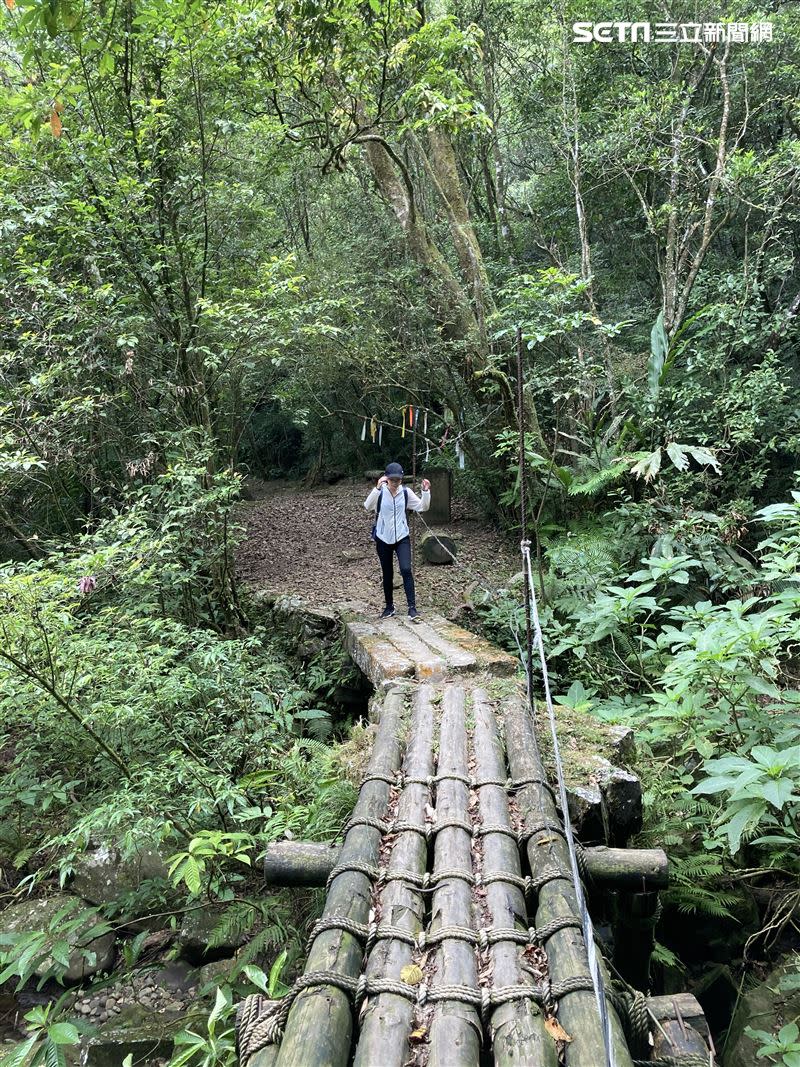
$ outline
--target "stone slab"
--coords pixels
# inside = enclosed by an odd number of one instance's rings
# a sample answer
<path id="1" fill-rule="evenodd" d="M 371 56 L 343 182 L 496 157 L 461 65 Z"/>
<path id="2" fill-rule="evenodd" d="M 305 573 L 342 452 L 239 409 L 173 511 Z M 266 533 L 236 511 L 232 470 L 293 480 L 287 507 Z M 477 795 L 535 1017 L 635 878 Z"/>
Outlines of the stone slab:
<path id="1" fill-rule="evenodd" d="M 514 656 L 481 637 L 434 613 L 427 615 L 427 620 L 436 631 L 449 641 L 474 655 L 479 668 L 488 670 L 497 675 L 508 676 L 515 674 L 519 668 L 518 660 Z"/>
<path id="2" fill-rule="evenodd" d="M 353 621 L 348 621 L 345 625 L 345 647 L 356 664 L 377 689 L 391 680 L 414 676 L 415 671 L 415 663 L 400 651 L 370 623 Z"/>
<path id="3" fill-rule="evenodd" d="M 398 620 L 405 626 L 420 640 L 445 659 L 448 667 L 453 670 L 470 671 L 477 669 L 477 659 L 474 654 L 454 644 L 438 632 L 424 616 L 414 622 L 405 617 Z"/>
<path id="4" fill-rule="evenodd" d="M 447 667 L 446 659 L 436 653 L 397 618 L 392 618 L 380 621 L 380 631 L 401 654 L 413 662 L 415 676 L 421 680 L 441 680 L 445 675 Z"/>

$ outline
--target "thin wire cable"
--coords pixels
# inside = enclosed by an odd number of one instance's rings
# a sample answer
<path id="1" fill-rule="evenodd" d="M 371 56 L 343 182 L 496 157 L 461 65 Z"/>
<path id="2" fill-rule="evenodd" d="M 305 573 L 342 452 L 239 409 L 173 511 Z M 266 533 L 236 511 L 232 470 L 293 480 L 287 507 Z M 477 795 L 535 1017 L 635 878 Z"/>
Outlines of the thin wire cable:
<path id="1" fill-rule="evenodd" d="M 590 973 L 592 980 L 602 1028 L 606 1055 L 606 1067 L 616 1067 L 610 1016 L 606 1000 L 605 986 L 595 947 L 593 924 L 587 908 L 578 866 L 577 852 L 569 812 L 564 774 L 557 734 L 555 711 L 552 700 L 542 633 L 531 567 L 530 542 L 523 539 L 521 546 L 524 567 L 528 576 L 528 586 L 535 636 L 539 651 L 541 672 L 549 721 L 555 767 L 574 888 L 579 911 Z"/>
<path id="2" fill-rule="evenodd" d="M 569 853 L 572 878 L 595 996 L 603 1034 L 607 1067 L 616 1067 L 613 1039 L 604 983 L 595 948 L 593 926 L 585 900 L 569 811 L 565 780 L 557 733 L 555 712 L 552 700 L 545 651 L 531 564 L 530 543 L 526 535 L 527 520 L 526 507 L 526 458 L 523 383 L 522 331 L 518 325 L 516 331 L 517 410 L 519 443 L 519 472 L 522 540 L 520 545 L 523 562 L 526 630 L 526 673 L 529 707 L 532 715 L 534 711 L 532 668 L 532 622 L 539 651 L 540 665 L 547 709 L 565 834 Z"/>

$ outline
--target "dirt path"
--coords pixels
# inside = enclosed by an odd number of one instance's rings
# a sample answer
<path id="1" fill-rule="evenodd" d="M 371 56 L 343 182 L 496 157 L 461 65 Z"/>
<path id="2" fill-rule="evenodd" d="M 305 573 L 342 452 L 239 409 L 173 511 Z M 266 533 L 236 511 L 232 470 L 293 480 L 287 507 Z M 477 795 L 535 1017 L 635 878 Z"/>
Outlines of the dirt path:
<path id="1" fill-rule="evenodd" d="M 365 601 L 380 612 L 383 604 L 379 565 L 370 533 L 372 521 L 362 506 L 372 484 L 360 479 L 348 479 L 337 484 L 308 490 L 295 483 L 268 482 L 249 487 L 256 498 L 242 505 L 241 518 L 248 534 L 238 553 L 237 566 L 241 578 L 257 588 L 303 595 L 320 604 L 356 599 Z M 494 587 L 520 569 L 517 545 L 506 539 L 463 500 L 453 500 L 453 521 L 443 529 L 458 538 L 458 564 L 446 566 L 429 565 L 417 557 L 415 573 L 419 609 L 430 607 L 452 618 L 465 603 L 465 597 L 480 575 Z M 399 574 L 395 568 L 396 603 L 399 610 L 405 606 Z M 425 530 L 418 524 L 417 540 Z"/>

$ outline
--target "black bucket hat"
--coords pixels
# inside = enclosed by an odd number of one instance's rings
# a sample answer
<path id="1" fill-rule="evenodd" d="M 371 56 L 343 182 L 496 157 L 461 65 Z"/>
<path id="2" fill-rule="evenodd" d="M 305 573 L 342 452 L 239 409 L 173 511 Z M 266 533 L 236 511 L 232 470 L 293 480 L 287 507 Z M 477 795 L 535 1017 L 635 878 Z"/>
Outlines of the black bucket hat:
<path id="1" fill-rule="evenodd" d="M 389 478 L 401 478 L 405 475 L 402 466 L 396 462 L 391 462 L 386 467 L 385 472 L 385 476 Z"/>

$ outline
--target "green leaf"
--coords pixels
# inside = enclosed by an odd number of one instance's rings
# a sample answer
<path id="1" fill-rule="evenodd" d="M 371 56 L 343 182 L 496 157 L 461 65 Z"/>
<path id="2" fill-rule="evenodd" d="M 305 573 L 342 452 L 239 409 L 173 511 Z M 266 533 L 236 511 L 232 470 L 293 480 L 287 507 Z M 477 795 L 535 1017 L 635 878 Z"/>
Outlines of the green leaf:
<path id="1" fill-rule="evenodd" d="M 720 465 L 714 453 L 709 449 L 698 446 L 684 446 L 686 450 L 695 460 L 699 464 L 703 466 L 712 466 L 717 474 L 721 473 Z"/>
<path id="2" fill-rule="evenodd" d="M 689 461 L 686 455 L 685 446 L 680 445 L 675 442 L 671 442 L 667 444 L 667 453 L 674 466 L 680 471 L 686 470 L 689 465 Z"/>
<path id="3" fill-rule="evenodd" d="M 790 1022 L 783 1026 L 778 1033 L 778 1039 L 782 1044 L 787 1045 L 794 1043 L 800 1035 L 800 1029 L 796 1022 Z"/>
<path id="4" fill-rule="evenodd" d="M 653 480 L 661 468 L 662 452 L 660 447 L 638 462 L 631 468 L 630 472 L 638 477 L 644 477 L 646 482 Z"/>
<path id="5" fill-rule="evenodd" d="M 66 1022 L 59 1022 L 48 1028 L 48 1039 L 56 1044 L 63 1045 L 73 1045 L 79 1043 L 80 1039 L 80 1035 L 77 1029 L 73 1024 Z"/>
<path id="6" fill-rule="evenodd" d="M 746 804 L 723 826 L 727 836 L 731 855 L 735 855 L 739 851 L 742 836 L 748 825 L 756 823 L 764 811 L 764 804 L 755 801 Z"/>
<path id="7" fill-rule="evenodd" d="M 243 967 L 243 972 L 250 982 L 264 993 L 269 995 L 269 991 L 267 981 L 267 977 L 264 971 L 260 968 L 252 964 L 248 964 Z"/>
<path id="8" fill-rule="evenodd" d="M 38 1035 L 30 1038 L 22 1044 L 17 1046 L 9 1052 L 0 1058 L 0 1067 L 22 1067 L 27 1061 L 30 1054 L 39 1041 Z"/>
<path id="9" fill-rule="evenodd" d="M 46 1067 L 66 1067 L 66 1058 L 62 1046 L 53 1042 L 48 1039 L 44 1047 Z"/>

